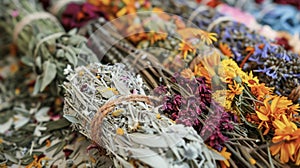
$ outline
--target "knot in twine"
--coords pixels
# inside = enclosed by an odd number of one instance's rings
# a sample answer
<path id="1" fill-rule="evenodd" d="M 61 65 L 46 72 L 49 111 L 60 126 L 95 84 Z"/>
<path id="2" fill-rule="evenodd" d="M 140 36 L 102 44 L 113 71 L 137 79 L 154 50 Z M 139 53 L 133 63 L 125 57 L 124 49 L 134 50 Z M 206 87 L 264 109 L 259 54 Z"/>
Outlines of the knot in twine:
<path id="1" fill-rule="evenodd" d="M 91 139 L 99 145 L 101 144 L 101 139 L 99 133 L 99 129 L 103 119 L 108 113 L 112 112 L 112 111 L 116 105 L 121 104 L 124 102 L 132 102 L 136 101 L 140 102 L 144 102 L 147 104 L 152 104 L 151 101 L 151 99 L 155 99 L 154 97 L 142 95 L 127 95 L 125 96 L 121 96 L 113 100 L 107 102 L 101 107 L 99 109 L 91 122 Z"/>

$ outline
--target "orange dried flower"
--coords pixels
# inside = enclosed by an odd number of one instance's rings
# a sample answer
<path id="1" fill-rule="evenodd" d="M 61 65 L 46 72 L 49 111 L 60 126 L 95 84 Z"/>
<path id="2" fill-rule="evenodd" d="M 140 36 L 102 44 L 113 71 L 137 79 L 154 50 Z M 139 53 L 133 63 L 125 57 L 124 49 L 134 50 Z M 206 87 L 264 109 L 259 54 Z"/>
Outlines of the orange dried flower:
<path id="1" fill-rule="evenodd" d="M 160 33 L 152 31 L 148 32 L 150 33 L 146 33 L 148 34 L 148 38 L 150 41 L 151 45 L 155 43 L 157 41 L 166 39 L 167 35 L 166 33 L 161 33 L 163 32 Z"/>
<path id="2" fill-rule="evenodd" d="M 299 149 L 300 134 L 300 130 L 293 122 L 289 121 L 287 117 L 284 114 L 282 117 L 282 121 L 278 119 L 274 120 L 274 125 L 276 128 L 274 136 L 272 140 L 273 143 L 275 143 L 274 145 L 270 147 L 270 150 L 272 155 L 276 155 L 280 153 L 280 161 L 283 163 L 287 163 L 290 159 L 295 162 L 295 158 L 299 158 L 299 156 L 295 157 L 296 151 L 297 147 Z M 298 162 L 299 166 L 300 162 Z"/>
<path id="3" fill-rule="evenodd" d="M 181 52 L 181 56 L 182 54 L 183 59 L 186 59 L 187 55 L 189 52 L 195 54 L 196 50 L 192 45 L 186 42 L 183 42 L 179 44 L 179 49 Z"/>
<path id="4" fill-rule="evenodd" d="M 270 88 L 264 85 L 266 84 L 262 83 L 259 83 L 261 84 L 254 85 L 250 87 L 251 91 L 251 92 L 257 99 L 261 101 L 264 100 L 266 95 L 271 95 L 272 90 L 274 89 L 272 88 Z"/>
<path id="5" fill-rule="evenodd" d="M 232 58 L 233 57 L 233 53 L 232 53 L 230 48 L 229 48 L 227 44 L 221 43 L 220 42 L 219 47 L 220 49 L 223 54 L 229 58 Z"/>
<path id="6" fill-rule="evenodd" d="M 240 95 L 243 91 L 244 87 L 240 84 L 238 84 L 234 79 L 233 84 L 230 84 L 228 85 L 229 89 L 227 92 L 227 99 L 232 100 L 233 100 L 233 99 L 236 95 Z"/>
<path id="7" fill-rule="evenodd" d="M 284 115 L 289 117 L 289 118 L 293 116 L 292 114 L 296 114 L 298 112 L 296 111 L 291 111 L 290 105 L 291 107 L 293 104 L 292 102 L 285 97 L 276 96 L 272 96 L 270 97 L 265 99 L 263 105 L 259 106 L 256 111 L 256 113 L 259 119 L 260 119 L 258 127 L 258 129 L 265 128 L 265 130 L 263 134 L 266 135 L 273 126 L 274 125 L 273 121 L 280 119 Z"/>

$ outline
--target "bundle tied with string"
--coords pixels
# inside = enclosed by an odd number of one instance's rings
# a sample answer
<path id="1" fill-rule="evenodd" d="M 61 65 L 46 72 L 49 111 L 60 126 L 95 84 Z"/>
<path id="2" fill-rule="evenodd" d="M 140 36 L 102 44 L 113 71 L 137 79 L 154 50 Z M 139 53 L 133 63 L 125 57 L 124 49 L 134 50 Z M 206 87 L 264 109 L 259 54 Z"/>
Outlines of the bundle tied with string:
<path id="1" fill-rule="evenodd" d="M 141 78 L 126 70 L 124 64 L 117 64 L 110 66 L 97 63 L 84 67 L 79 67 L 68 76 L 68 82 L 64 83 L 64 87 L 66 90 L 64 112 L 64 117 L 68 119 L 76 129 L 94 141 L 99 145 L 105 148 L 108 153 L 113 157 L 115 166 L 124 167 L 215 167 L 215 160 L 223 160 L 223 158 L 207 148 L 202 139 L 192 127 L 186 127 L 182 125 L 177 125 L 170 119 L 158 113 L 158 108 L 151 103 L 154 101 L 160 101 L 155 97 L 149 96 L 149 90 Z"/>
<path id="2" fill-rule="evenodd" d="M 76 34 L 76 30 L 66 33 L 63 28 L 55 17 L 49 13 L 45 12 L 42 8 L 39 3 L 33 3 L 32 1 L 18 0 L 12 1 L 0 1 L 0 8 L 1 11 L 0 16 L 1 18 L 0 22 L 0 26 L 4 28 L 7 34 L 11 36 L 19 51 L 20 51 L 27 56 L 22 57 L 22 62 L 27 65 L 33 67 L 38 76 L 36 80 L 34 92 L 35 94 L 43 90 L 51 83 L 55 80 L 62 81 L 65 77 L 63 73 L 68 64 L 72 67 L 76 67 L 78 65 L 84 65 L 98 60 L 94 54 L 86 45 L 87 41 L 85 37 Z"/>

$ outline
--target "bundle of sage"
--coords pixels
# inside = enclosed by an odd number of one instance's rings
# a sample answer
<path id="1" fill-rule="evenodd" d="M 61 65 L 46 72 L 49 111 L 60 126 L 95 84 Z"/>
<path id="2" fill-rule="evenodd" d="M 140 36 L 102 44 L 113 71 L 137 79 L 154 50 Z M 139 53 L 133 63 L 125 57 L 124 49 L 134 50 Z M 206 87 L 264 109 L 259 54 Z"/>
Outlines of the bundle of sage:
<path id="1" fill-rule="evenodd" d="M 154 106 L 152 102 L 160 100 L 152 96 L 149 96 L 149 90 L 139 75 L 135 75 L 127 70 L 123 64 L 116 64 L 111 66 L 97 63 L 84 67 L 79 67 L 74 71 L 69 71 L 70 75 L 66 78 L 70 81 L 64 83 L 64 87 L 66 91 L 64 111 L 64 117 L 68 119 L 76 129 L 106 149 L 108 153 L 113 157 L 115 166 L 120 167 L 215 167 L 215 160 L 222 160 L 225 159 L 206 147 L 202 139 L 192 127 L 186 127 L 180 124 L 176 125 L 171 119 L 159 114 L 158 107 Z"/>
<path id="2" fill-rule="evenodd" d="M 22 62 L 27 65 L 32 67 L 39 75 L 35 84 L 34 92 L 35 94 L 45 89 L 58 76 L 57 80 L 62 80 L 65 78 L 63 72 L 68 64 L 73 67 L 86 64 L 91 62 L 95 62 L 98 60 L 94 54 L 86 47 L 86 38 L 83 37 L 76 34 L 76 30 L 66 33 L 63 28 L 54 16 L 44 11 L 40 5 L 40 4 L 33 1 L 18 0 L 10 1 L 5 0 L 0 2 L 0 10 L 2 11 L 0 14 L 0 24 L 13 39 L 19 50 L 27 56 L 22 57 Z"/>

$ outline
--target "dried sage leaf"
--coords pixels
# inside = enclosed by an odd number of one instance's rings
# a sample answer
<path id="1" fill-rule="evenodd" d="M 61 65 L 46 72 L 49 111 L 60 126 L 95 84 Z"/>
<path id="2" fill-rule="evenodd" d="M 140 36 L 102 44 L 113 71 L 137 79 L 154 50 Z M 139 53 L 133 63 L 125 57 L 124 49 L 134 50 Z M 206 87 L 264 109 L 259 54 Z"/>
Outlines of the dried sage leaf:
<path id="1" fill-rule="evenodd" d="M 69 126 L 70 124 L 65 118 L 61 118 L 60 120 L 48 122 L 46 125 L 47 129 L 47 131 L 51 131 L 61 129 Z"/>
<path id="2" fill-rule="evenodd" d="M 54 64 L 49 60 L 48 60 L 44 62 L 43 67 L 44 72 L 43 75 L 40 91 L 43 91 L 46 87 L 47 86 L 53 81 L 55 77 L 57 72 L 56 69 L 56 65 Z"/>

